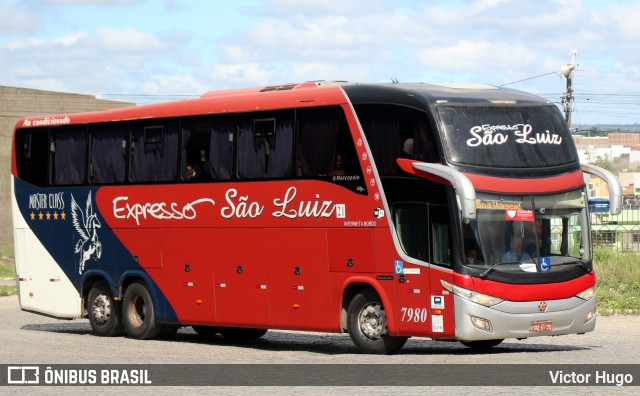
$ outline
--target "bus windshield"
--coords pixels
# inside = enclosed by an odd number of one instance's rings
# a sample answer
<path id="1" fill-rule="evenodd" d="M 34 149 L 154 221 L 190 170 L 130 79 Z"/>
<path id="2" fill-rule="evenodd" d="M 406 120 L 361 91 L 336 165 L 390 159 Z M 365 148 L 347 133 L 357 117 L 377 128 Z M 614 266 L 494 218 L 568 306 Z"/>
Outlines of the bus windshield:
<path id="1" fill-rule="evenodd" d="M 452 164 L 504 168 L 534 168 L 565 165 L 578 162 L 577 153 L 567 127 L 556 108 L 552 106 L 507 107 L 503 106 L 449 106 L 438 108 L 438 113 L 441 118 L 447 157 Z"/>
<path id="2" fill-rule="evenodd" d="M 571 265 L 590 265 L 591 254 L 589 241 L 588 222 L 584 195 L 580 189 L 564 193 L 542 196 L 512 196 L 506 197 L 487 194 L 478 194 L 476 203 L 477 209 L 477 218 L 464 225 L 465 265 L 475 268 L 506 272 L 543 272 L 560 271 Z"/>

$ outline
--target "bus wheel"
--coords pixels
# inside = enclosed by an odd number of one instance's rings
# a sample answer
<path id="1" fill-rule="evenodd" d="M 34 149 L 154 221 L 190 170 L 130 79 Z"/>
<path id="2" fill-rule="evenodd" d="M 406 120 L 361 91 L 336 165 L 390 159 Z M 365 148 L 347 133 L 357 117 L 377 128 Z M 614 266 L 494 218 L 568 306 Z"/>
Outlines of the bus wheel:
<path id="1" fill-rule="evenodd" d="M 222 336 L 228 339 L 255 339 L 259 338 L 263 336 L 267 333 L 268 329 L 241 328 L 230 327 L 223 327 L 219 329 Z"/>
<path id="2" fill-rule="evenodd" d="M 220 328 L 214 326 L 194 325 L 192 327 L 195 332 L 199 335 L 205 337 L 212 337 L 216 335 L 220 332 Z"/>
<path id="3" fill-rule="evenodd" d="M 386 315 L 380 299 L 376 292 L 371 289 L 366 289 L 354 296 L 349 305 L 348 310 L 348 331 L 352 340 L 361 352 L 371 354 L 391 354 L 397 352 L 406 342 L 409 337 L 388 336 L 387 329 Z"/>
<path id="4" fill-rule="evenodd" d="M 488 349 L 492 347 L 496 346 L 503 342 L 503 339 L 497 339 L 493 340 L 488 340 L 468 341 L 464 341 L 460 340 L 460 344 L 461 343 L 466 346 L 473 349 Z"/>
<path id="5" fill-rule="evenodd" d="M 124 326 L 128 335 L 133 338 L 140 339 L 150 339 L 157 338 L 163 327 L 156 322 L 153 304 L 151 297 L 146 287 L 142 283 L 135 282 L 128 286 L 124 294 L 122 312 Z"/>
<path id="6" fill-rule="evenodd" d="M 105 281 L 101 280 L 93 284 L 88 294 L 87 307 L 89 321 L 93 330 L 97 335 L 107 337 L 124 335 L 124 328 L 122 322 L 120 306 L 113 298 L 109 286 Z"/>

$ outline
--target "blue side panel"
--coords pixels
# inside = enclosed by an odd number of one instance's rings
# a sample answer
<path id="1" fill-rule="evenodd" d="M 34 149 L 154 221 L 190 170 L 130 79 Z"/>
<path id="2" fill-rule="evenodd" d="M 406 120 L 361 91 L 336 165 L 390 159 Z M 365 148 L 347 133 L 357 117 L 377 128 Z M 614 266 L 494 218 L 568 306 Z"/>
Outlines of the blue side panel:
<path id="1" fill-rule="evenodd" d="M 177 322 L 177 315 L 167 299 L 145 269 L 138 264 L 106 223 L 95 203 L 95 197 L 99 187 L 39 188 L 15 178 L 15 197 L 21 214 L 33 232 L 79 292 L 83 281 L 88 275 L 97 274 L 104 276 L 112 287 L 117 288 L 126 276 L 137 275 L 145 279 L 154 302 L 158 321 Z"/>

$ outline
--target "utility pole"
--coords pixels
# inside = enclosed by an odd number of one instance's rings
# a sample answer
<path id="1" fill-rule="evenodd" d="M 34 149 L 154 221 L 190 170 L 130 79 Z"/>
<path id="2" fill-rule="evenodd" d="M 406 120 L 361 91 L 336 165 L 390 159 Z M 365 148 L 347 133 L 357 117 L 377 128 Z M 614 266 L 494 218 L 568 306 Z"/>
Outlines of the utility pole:
<path id="1" fill-rule="evenodd" d="M 575 62 L 575 58 L 579 52 L 575 49 L 571 51 L 572 59 L 572 64 L 562 64 L 561 69 L 562 75 L 564 75 L 567 81 L 566 84 L 566 93 L 561 97 L 564 108 L 565 114 L 565 120 L 569 129 L 571 129 L 571 123 L 572 103 L 574 98 L 573 93 L 572 83 L 573 71 L 577 65 Z"/>

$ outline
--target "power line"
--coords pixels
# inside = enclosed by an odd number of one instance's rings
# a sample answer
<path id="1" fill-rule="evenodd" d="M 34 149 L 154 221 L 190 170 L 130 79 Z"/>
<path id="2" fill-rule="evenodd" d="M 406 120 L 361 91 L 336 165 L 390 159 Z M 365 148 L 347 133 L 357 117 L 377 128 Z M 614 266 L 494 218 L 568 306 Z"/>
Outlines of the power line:
<path id="1" fill-rule="evenodd" d="M 555 72 L 550 72 L 536 76 L 527 78 L 521 80 L 515 81 L 500 85 L 501 87 L 517 83 L 534 79 L 552 74 L 556 74 L 559 75 L 559 73 Z"/>

